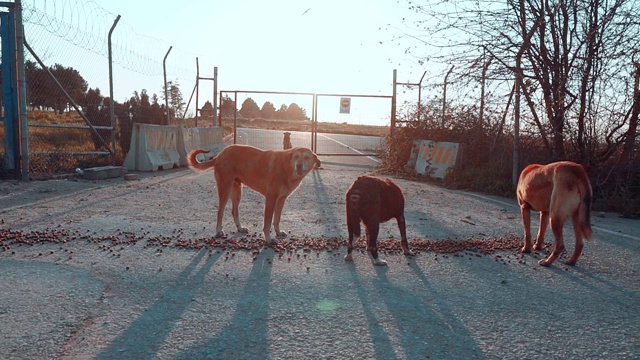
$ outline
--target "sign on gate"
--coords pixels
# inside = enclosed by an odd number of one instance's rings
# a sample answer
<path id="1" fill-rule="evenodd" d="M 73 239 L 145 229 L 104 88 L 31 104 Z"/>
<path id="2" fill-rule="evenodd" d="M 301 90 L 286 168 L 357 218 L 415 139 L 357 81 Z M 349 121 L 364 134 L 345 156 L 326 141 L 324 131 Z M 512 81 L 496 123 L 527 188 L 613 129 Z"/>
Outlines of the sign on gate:
<path id="1" fill-rule="evenodd" d="M 350 105 L 351 99 L 346 97 L 342 97 L 340 100 L 340 113 L 343 114 L 349 114 L 350 112 Z"/>

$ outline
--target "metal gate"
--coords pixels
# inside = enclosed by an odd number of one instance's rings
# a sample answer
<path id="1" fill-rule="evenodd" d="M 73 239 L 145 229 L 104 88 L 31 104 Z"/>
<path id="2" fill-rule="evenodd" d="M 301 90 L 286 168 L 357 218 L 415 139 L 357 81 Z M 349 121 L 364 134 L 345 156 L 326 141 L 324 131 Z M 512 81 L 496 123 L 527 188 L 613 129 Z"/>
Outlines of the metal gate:
<path id="1" fill-rule="evenodd" d="M 233 105 L 236 110 L 232 115 L 233 120 L 232 143 L 242 143 L 268 149 L 282 149 L 280 140 L 285 136 L 290 139 L 293 146 L 307 146 L 320 156 L 378 156 L 385 146 L 384 136 L 373 136 L 328 132 L 319 125 L 318 110 L 318 99 L 323 97 L 350 98 L 377 98 L 388 99 L 392 102 L 390 108 L 391 126 L 395 126 L 395 95 L 323 94 L 297 92 L 264 91 L 244 90 L 224 90 L 219 93 L 219 103 L 221 107 L 218 113 L 218 126 L 224 126 L 223 118 L 227 117 L 231 114 L 224 114 L 222 108 L 226 95 L 229 100 L 229 94 L 233 94 Z M 238 93 L 247 94 L 266 94 L 311 97 L 311 120 L 300 127 L 298 126 L 287 128 L 286 125 L 278 126 L 277 130 L 264 129 L 258 134 L 256 130 L 247 129 L 243 123 L 238 118 L 237 104 L 238 98 Z M 278 122 L 265 121 L 262 125 L 266 127 L 271 127 Z M 261 124 L 255 124 L 256 128 Z"/>

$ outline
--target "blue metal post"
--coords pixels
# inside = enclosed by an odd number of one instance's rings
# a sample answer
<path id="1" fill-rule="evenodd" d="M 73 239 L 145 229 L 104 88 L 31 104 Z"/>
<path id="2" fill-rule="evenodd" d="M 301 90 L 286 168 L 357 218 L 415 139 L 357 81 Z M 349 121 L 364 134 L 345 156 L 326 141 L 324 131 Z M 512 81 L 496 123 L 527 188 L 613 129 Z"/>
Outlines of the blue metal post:
<path id="1" fill-rule="evenodd" d="M 27 110 L 26 81 L 25 70 L 24 47 L 24 30 L 22 18 L 22 0 L 15 0 L 15 16 L 13 28 L 15 32 L 15 73 L 17 77 L 16 86 L 16 129 L 18 130 L 19 138 L 17 143 L 19 155 L 17 159 L 19 175 L 19 178 L 24 181 L 29 180 L 29 171 L 30 157 L 28 139 Z"/>
<path id="2" fill-rule="evenodd" d="M 14 125 L 15 107 L 15 93 L 14 84 L 16 84 L 15 77 L 15 72 L 12 67 L 15 56 L 15 38 L 13 30 L 13 11 L 6 13 L 0 13 L 0 33 L 2 45 L 2 61 L 1 68 L 3 76 L 2 87 L 2 92 L 4 108 L 4 115 L 3 119 L 5 132 L 3 141 L 4 145 L 4 151 L 3 168 L 6 170 L 16 170 L 16 134 Z"/>

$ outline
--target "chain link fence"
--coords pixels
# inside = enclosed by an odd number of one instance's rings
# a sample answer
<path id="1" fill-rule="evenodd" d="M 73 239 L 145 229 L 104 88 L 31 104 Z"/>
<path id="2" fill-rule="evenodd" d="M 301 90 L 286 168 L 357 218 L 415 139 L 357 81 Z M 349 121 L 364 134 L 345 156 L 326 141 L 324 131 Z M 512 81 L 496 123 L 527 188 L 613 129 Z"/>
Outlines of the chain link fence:
<path id="1" fill-rule="evenodd" d="M 88 0 L 71 0 L 60 2 L 48 2 L 44 0 L 23 1 L 23 22 L 25 37 L 25 76 L 26 80 L 29 163 L 29 171 L 32 178 L 49 177 L 55 174 L 72 172 L 77 168 L 111 165 L 121 165 L 129 147 L 132 126 L 134 122 L 156 124 L 179 123 L 174 119 L 192 115 L 195 110 L 187 110 L 185 98 L 196 91 L 196 58 L 161 40 L 144 36 L 134 31 L 135 26 Z M 4 139 L 5 123 L 0 121 L 0 134 Z M 113 106 L 112 110 L 110 84 L 113 84 Z M 109 34 L 111 34 L 111 63 L 109 53 Z M 168 101 L 165 101 L 165 86 L 168 91 Z M 0 153 L 5 150 L 2 143 Z"/>

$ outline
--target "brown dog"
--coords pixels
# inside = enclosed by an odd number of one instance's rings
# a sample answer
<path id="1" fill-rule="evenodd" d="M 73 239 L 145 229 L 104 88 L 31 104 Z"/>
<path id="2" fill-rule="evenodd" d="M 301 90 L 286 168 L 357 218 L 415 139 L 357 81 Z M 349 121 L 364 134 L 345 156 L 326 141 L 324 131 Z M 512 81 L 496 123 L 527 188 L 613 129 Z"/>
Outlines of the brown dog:
<path id="1" fill-rule="evenodd" d="M 345 261 L 352 261 L 353 240 L 359 238 L 361 234 L 360 221 L 364 222 L 367 239 L 367 249 L 371 254 L 374 265 L 385 266 L 387 262 L 378 258 L 377 245 L 377 240 L 379 229 L 379 224 L 395 218 L 398 225 L 401 237 L 401 246 L 405 255 L 414 255 L 409 249 L 406 234 L 406 227 L 404 215 L 404 197 L 400 188 L 390 180 L 367 176 L 361 176 L 356 179 L 346 194 L 346 205 L 347 223 L 349 236 Z"/>
<path id="2" fill-rule="evenodd" d="M 524 228 L 524 246 L 521 250 L 526 253 L 531 252 L 530 210 L 540 211 L 540 227 L 533 249 L 538 250 L 543 249 L 545 232 L 550 218 L 552 232 L 555 238 L 555 245 L 554 249 L 548 258 L 539 261 L 540 265 L 549 266 L 558 258 L 565 248 L 563 238 L 563 227 L 566 220 L 571 217 L 576 238 L 576 243 L 574 253 L 566 263 L 570 265 L 575 265 L 583 249 L 583 237 L 591 240 L 592 232 L 590 221 L 590 214 L 592 202 L 592 188 L 585 170 L 582 165 L 567 161 L 563 161 L 545 165 L 533 164 L 528 166 L 521 172 L 517 187 L 517 197 L 521 210 Z"/>
<path id="3" fill-rule="evenodd" d="M 283 145 L 283 149 L 286 150 L 292 148 L 291 137 L 290 138 L 291 133 L 289 132 L 284 132 Z"/>
<path id="4" fill-rule="evenodd" d="M 238 232 L 247 233 L 248 229 L 242 227 L 239 218 L 239 205 L 241 198 L 243 184 L 263 195 L 265 199 L 263 232 L 266 244 L 274 244 L 275 240 L 270 239 L 270 230 L 273 222 L 276 236 L 283 236 L 287 234 L 280 230 L 280 219 L 284 203 L 288 196 L 297 188 L 304 177 L 313 169 L 321 165 L 317 155 L 307 148 L 298 147 L 286 150 L 262 150 L 255 147 L 244 145 L 230 145 L 221 151 L 216 157 L 211 160 L 200 163 L 196 160 L 197 155 L 209 151 L 200 149 L 191 151 L 188 156 L 188 166 L 197 171 L 203 171 L 214 167 L 219 199 L 219 206 L 217 216 L 216 237 L 221 237 L 225 235 L 222 229 L 222 222 L 224 210 L 230 196 L 232 203 L 232 213 Z"/>

